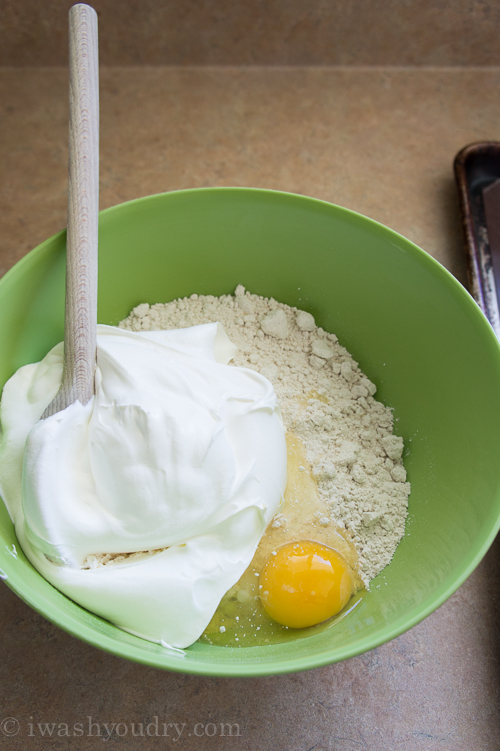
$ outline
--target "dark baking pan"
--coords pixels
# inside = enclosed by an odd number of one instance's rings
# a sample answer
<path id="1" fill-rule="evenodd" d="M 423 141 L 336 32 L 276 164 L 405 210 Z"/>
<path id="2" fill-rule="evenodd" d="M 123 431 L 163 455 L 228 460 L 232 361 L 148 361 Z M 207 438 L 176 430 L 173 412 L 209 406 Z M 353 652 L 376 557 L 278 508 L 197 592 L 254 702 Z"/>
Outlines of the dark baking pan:
<path id="1" fill-rule="evenodd" d="M 454 171 L 459 193 L 461 216 L 466 245 L 471 293 L 489 320 L 496 334 L 500 338 L 500 151 L 500 142 L 483 142 L 468 145 L 457 154 L 454 161 Z"/>

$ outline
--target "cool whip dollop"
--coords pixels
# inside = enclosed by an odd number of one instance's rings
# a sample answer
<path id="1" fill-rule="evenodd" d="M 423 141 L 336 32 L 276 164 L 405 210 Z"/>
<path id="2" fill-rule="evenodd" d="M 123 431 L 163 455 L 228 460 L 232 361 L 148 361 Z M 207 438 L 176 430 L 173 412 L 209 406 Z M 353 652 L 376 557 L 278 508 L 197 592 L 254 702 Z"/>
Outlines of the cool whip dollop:
<path id="1" fill-rule="evenodd" d="M 264 531 L 278 509 L 286 486 L 286 445 L 279 406 L 271 383 L 255 371 L 227 365 L 236 352 L 220 324 L 213 323 L 180 330 L 135 333 L 112 327 L 98 325 L 95 397 L 84 407 L 79 402 L 41 422 L 40 417 L 59 389 L 62 377 L 63 344 L 57 345 L 40 363 L 24 366 L 6 383 L 1 400 L 0 490 L 12 517 L 21 546 L 34 567 L 59 590 L 84 607 L 128 631 L 148 639 L 181 648 L 191 645 L 203 632 L 224 593 L 238 580 L 249 564 Z M 99 568 L 85 568 L 88 555 L 151 551 L 168 549 Z"/>

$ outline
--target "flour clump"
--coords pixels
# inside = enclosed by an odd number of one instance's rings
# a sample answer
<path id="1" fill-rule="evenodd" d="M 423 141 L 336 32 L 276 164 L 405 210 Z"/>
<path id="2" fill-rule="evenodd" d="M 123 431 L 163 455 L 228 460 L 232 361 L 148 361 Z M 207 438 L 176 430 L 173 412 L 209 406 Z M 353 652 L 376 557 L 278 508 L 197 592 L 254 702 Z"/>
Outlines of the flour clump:
<path id="1" fill-rule="evenodd" d="M 278 339 L 286 339 L 288 336 L 288 327 L 286 315 L 283 310 L 278 308 L 268 313 L 261 321 L 261 327 L 265 334 Z"/>

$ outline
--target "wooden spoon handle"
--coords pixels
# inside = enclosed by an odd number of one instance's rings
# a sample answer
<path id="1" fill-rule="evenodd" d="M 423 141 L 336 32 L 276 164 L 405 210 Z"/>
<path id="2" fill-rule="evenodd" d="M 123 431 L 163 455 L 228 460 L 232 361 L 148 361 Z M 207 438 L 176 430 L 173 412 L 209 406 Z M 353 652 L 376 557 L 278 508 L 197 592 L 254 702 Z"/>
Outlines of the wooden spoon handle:
<path id="1" fill-rule="evenodd" d="M 95 388 L 97 292 L 98 204 L 99 192 L 99 108 L 97 14 L 89 5 L 77 4 L 69 10 L 69 72 L 70 76 L 69 121 L 69 169 L 68 202 L 67 255 L 63 381 L 59 392 L 43 414 L 43 419 L 64 409 L 78 400 L 84 405 L 92 398 Z"/>

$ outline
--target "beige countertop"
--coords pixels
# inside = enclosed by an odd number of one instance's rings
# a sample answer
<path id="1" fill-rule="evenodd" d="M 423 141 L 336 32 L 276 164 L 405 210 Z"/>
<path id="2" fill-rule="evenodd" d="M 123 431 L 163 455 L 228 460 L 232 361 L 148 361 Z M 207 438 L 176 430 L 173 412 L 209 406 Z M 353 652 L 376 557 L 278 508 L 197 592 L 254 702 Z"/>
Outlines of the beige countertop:
<path id="1" fill-rule="evenodd" d="M 463 284 L 467 284 L 452 163 L 455 154 L 469 142 L 500 139 L 500 68 L 195 68 L 138 67 L 101 69 L 101 208 L 148 194 L 185 188 L 215 185 L 253 186 L 300 193 L 342 205 L 383 223 L 411 239 L 446 266 Z M 120 749 L 253 750 L 316 751 L 498 751 L 500 719 L 500 544 L 498 538 L 479 567 L 447 603 L 409 632 L 367 654 L 324 668 L 287 676 L 239 680 L 195 677 L 153 670 L 107 655 L 64 633 L 27 607 L 4 584 L 0 588 L 1 633 L 0 732 L 15 727 L 1 722 L 16 717 L 20 730 L 0 738 L 8 749 L 95 749 L 98 730 Z M 67 71 L 61 68 L 0 68 L 1 162 L 3 166 L 0 202 L 0 271 L 1 275 L 36 245 L 65 226 L 67 165 Z M 237 723 L 240 736 L 221 736 L 220 723 Z M 55 723 L 52 740 L 47 741 L 37 723 Z M 202 738 L 196 735 L 197 722 L 211 729 Z M 168 738 L 160 736 L 162 723 L 172 723 Z"/>

